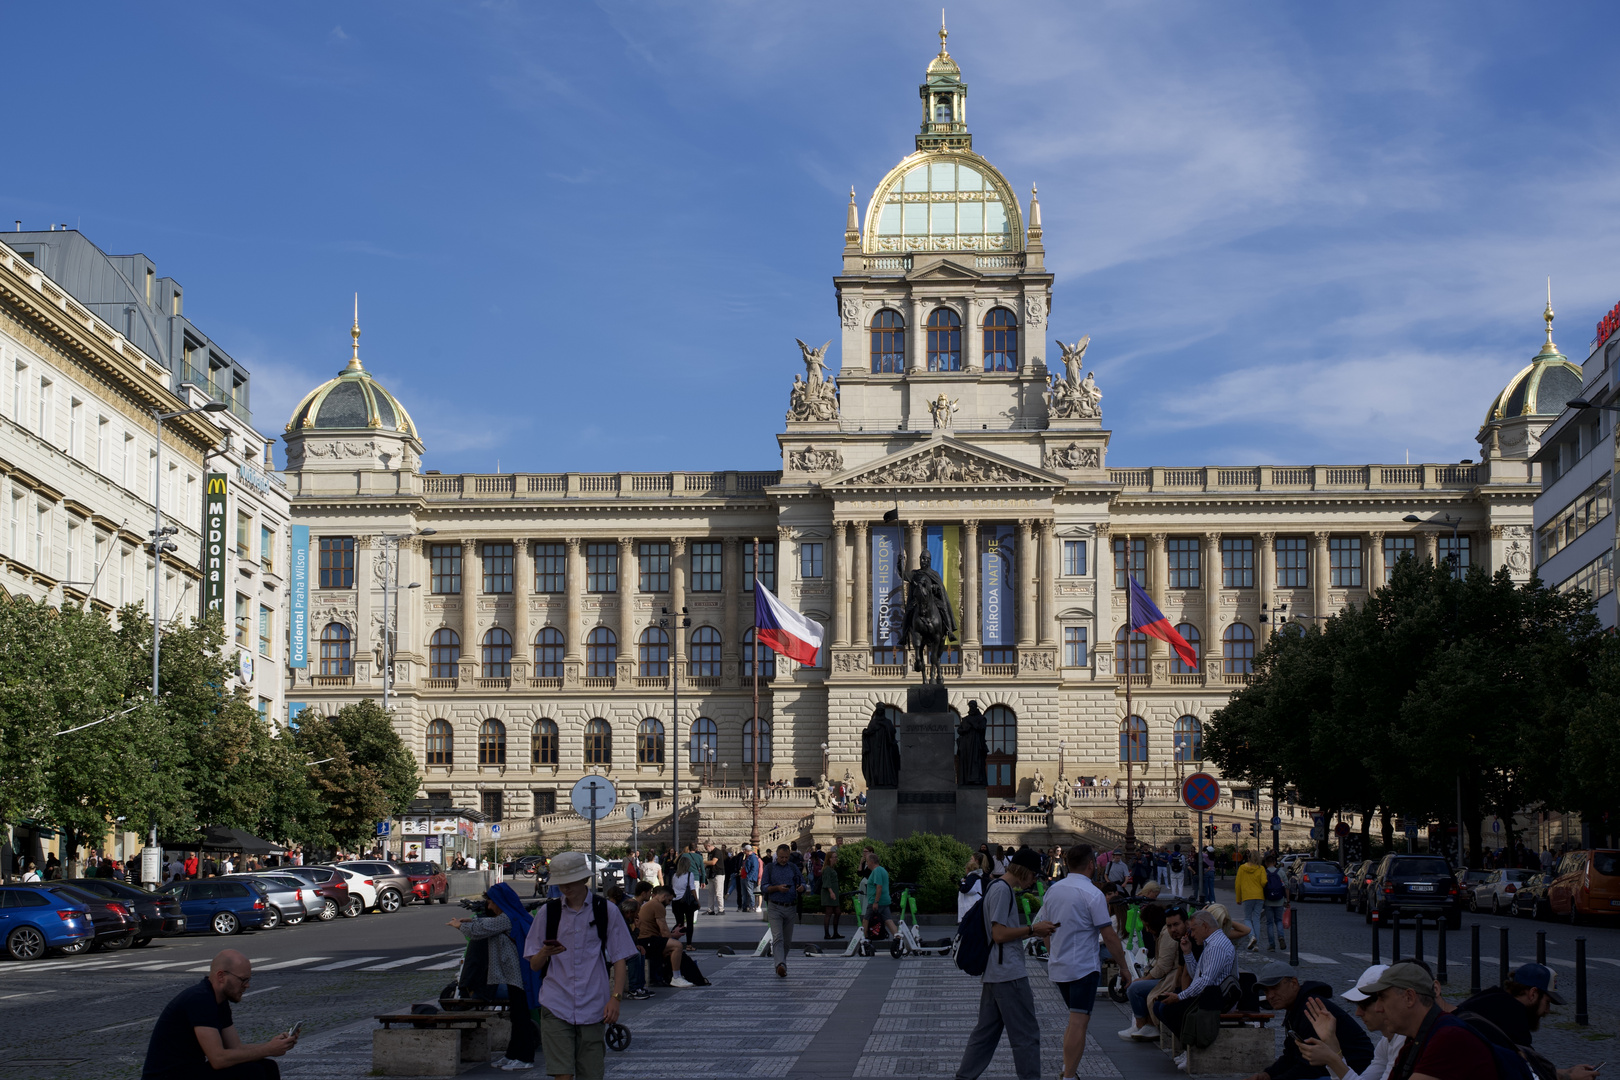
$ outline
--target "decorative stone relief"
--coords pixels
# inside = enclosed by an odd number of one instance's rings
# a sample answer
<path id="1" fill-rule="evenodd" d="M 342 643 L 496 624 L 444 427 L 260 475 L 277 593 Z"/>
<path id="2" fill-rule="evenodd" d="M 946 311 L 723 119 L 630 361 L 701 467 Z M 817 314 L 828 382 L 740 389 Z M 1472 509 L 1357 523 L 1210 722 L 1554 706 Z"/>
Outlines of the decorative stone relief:
<path id="1" fill-rule="evenodd" d="M 842 455 L 838 450 L 818 450 L 811 446 L 807 446 L 802 450 L 789 452 L 789 466 L 791 470 L 810 472 L 832 472 L 841 470 L 844 466 Z"/>
<path id="2" fill-rule="evenodd" d="M 996 483 L 1025 482 L 1033 478 L 997 464 L 968 456 L 953 448 L 938 445 L 927 452 L 871 471 L 854 478 L 850 483 L 876 486 L 927 483 Z"/>
<path id="3" fill-rule="evenodd" d="M 1503 560 L 1515 578 L 1527 577 L 1531 566 L 1530 526 L 1503 526 L 1503 539 L 1507 542 Z"/>
<path id="4" fill-rule="evenodd" d="M 836 652 L 834 656 L 834 670 L 843 673 L 864 673 L 867 668 L 867 653 L 862 650 Z"/>
<path id="5" fill-rule="evenodd" d="M 1020 649 L 1018 653 L 1021 671 L 1029 672 L 1054 671 L 1056 666 L 1056 658 L 1054 652 L 1050 650 L 1034 649 Z"/>
<path id="6" fill-rule="evenodd" d="M 1063 469 L 1100 468 L 1100 450 L 1094 447 L 1080 447 L 1072 441 L 1067 448 L 1048 448 L 1045 454 L 1044 463 L 1047 468 Z"/>
<path id="7" fill-rule="evenodd" d="M 344 457 L 367 457 L 376 455 L 380 449 L 375 441 L 359 442 L 344 441 L 322 442 L 311 442 L 305 441 L 304 451 L 308 456 L 333 458 Z"/>
<path id="8" fill-rule="evenodd" d="M 1026 296 L 1026 322 L 1032 326 L 1040 326 L 1044 320 L 1046 307 L 1044 297 L 1036 293 Z"/>
<path id="9" fill-rule="evenodd" d="M 844 298 L 841 304 L 842 323 L 847 328 L 854 328 L 858 326 L 859 316 L 859 308 L 857 302 L 852 298 Z"/>

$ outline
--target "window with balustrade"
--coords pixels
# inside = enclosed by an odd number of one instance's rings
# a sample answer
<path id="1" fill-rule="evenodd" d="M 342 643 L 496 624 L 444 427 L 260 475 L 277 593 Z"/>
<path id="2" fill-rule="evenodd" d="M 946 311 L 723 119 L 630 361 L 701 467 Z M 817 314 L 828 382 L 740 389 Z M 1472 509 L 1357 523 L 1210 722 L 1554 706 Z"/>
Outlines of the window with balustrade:
<path id="1" fill-rule="evenodd" d="M 1129 574 L 1139 585 L 1146 586 L 1146 540 L 1132 537 L 1129 541 Z M 1114 588 L 1125 589 L 1127 585 L 1127 538 L 1115 538 L 1113 542 L 1114 570 Z"/>
<path id="2" fill-rule="evenodd" d="M 669 662 L 670 646 L 667 632 L 660 627 L 649 627 L 643 631 L 637 643 L 638 661 L 638 672 L 641 677 L 667 677 L 669 673 Z"/>
<path id="3" fill-rule="evenodd" d="M 1330 537 L 1328 541 L 1330 577 L 1330 587 L 1341 588 L 1358 588 L 1363 584 L 1361 539 L 1357 537 Z"/>
<path id="4" fill-rule="evenodd" d="M 637 764 L 642 765 L 660 765 L 664 763 L 665 743 L 664 725 L 658 719 L 648 718 L 640 722 L 637 733 Z"/>
<path id="5" fill-rule="evenodd" d="M 542 543 L 534 545 L 535 575 L 535 592 L 539 594 L 563 594 L 566 590 L 566 544 Z"/>
<path id="6" fill-rule="evenodd" d="M 638 588 L 641 593 L 661 594 L 670 592 L 670 571 L 671 545 L 666 542 L 643 542 L 638 545 L 638 565 L 639 577 Z"/>
<path id="7" fill-rule="evenodd" d="M 714 627 L 699 627 L 691 634 L 690 653 L 691 676 L 715 678 L 721 675 L 721 635 Z"/>
<path id="8" fill-rule="evenodd" d="M 881 309 L 874 315 L 870 329 L 870 356 L 872 373 L 903 374 L 905 363 L 905 320 L 898 312 L 888 309 Z"/>
<path id="9" fill-rule="evenodd" d="M 1228 627 L 1223 635 L 1224 673 L 1230 675 L 1250 675 L 1253 671 L 1253 661 L 1255 653 L 1255 637 L 1252 630 L 1244 623 L 1233 623 Z"/>
<path id="10" fill-rule="evenodd" d="M 617 647 L 616 636 L 610 628 L 598 627 L 591 631 L 587 637 L 586 650 L 587 678 L 611 678 L 616 676 Z"/>
<path id="11" fill-rule="evenodd" d="M 1254 587 L 1254 542 L 1252 538 L 1222 538 L 1221 543 L 1222 567 L 1222 587 L 1232 589 L 1245 589 Z"/>
<path id="12" fill-rule="evenodd" d="M 1148 639 L 1144 632 L 1128 633 L 1127 627 L 1122 626 L 1116 634 L 1115 641 L 1115 674 L 1147 675 Z"/>
<path id="13" fill-rule="evenodd" d="M 587 579 L 587 591 L 593 593 L 616 593 L 618 589 L 618 545 L 613 543 L 587 543 L 585 556 Z"/>
<path id="14" fill-rule="evenodd" d="M 1276 570 L 1276 585 L 1280 588 L 1309 588 L 1309 561 L 1308 540 L 1303 537 L 1283 537 L 1275 540 Z"/>
<path id="15" fill-rule="evenodd" d="M 1169 577 L 1168 584 L 1169 588 L 1186 589 L 1201 589 L 1201 552 L 1200 541 L 1196 538 L 1171 538 L 1166 541 L 1166 550 Z"/>
<path id="16" fill-rule="evenodd" d="M 605 719 L 595 718 L 587 723 L 585 733 L 584 757 L 586 765 L 612 765 L 612 736 L 611 727 Z"/>
<path id="17" fill-rule="evenodd" d="M 1145 764 L 1148 760 L 1148 732 L 1146 723 L 1141 717 L 1133 715 L 1122 720 L 1119 726 L 1119 762 Z"/>
<path id="18" fill-rule="evenodd" d="M 723 587 L 723 543 L 704 541 L 690 544 L 691 590 L 695 593 L 720 593 Z"/>
<path id="19" fill-rule="evenodd" d="M 1409 557 L 1416 559 L 1416 538 L 1412 536 L 1386 536 L 1383 543 L 1384 559 L 1383 583 L 1387 584 L 1391 581 L 1394 570 L 1400 558 Z"/>
<path id="20" fill-rule="evenodd" d="M 962 367 L 961 346 L 961 320 L 957 313 L 950 308 L 943 307 L 934 309 L 927 321 L 927 370 L 932 371 L 960 371 Z"/>
<path id="21" fill-rule="evenodd" d="M 983 329 L 983 369 L 987 372 L 1016 372 L 1018 365 L 1018 334 L 1016 318 L 1013 312 L 1003 307 L 995 307 L 985 317 Z"/>
<path id="22" fill-rule="evenodd" d="M 1009 797 L 1016 795 L 1016 780 L 1018 749 L 1017 720 L 1015 712 L 1007 706 L 997 704 L 986 711 L 987 779 L 987 795 Z"/>
<path id="23" fill-rule="evenodd" d="M 460 544 L 435 544 L 429 546 L 430 578 L 430 591 L 436 595 L 458 595 L 461 591 L 462 548 Z"/>
<path id="24" fill-rule="evenodd" d="M 325 625 L 320 638 L 320 675 L 328 677 L 349 677 L 353 676 L 352 657 L 352 635 L 348 627 L 340 623 L 335 622 Z"/>
<path id="25" fill-rule="evenodd" d="M 1200 721 L 1194 716 L 1184 715 L 1175 722 L 1174 731 L 1174 755 L 1176 763 L 1197 763 L 1203 761 L 1202 744 L 1202 729 Z"/>
<path id="26" fill-rule="evenodd" d="M 488 594 L 510 594 L 513 590 L 514 564 L 514 545 L 509 543 L 485 543 L 481 550 L 483 578 L 483 593 Z"/>
<path id="27" fill-rule="evenodd" d="M 769 720 L 760 719 L 757 742 L 758 750 L 758 759 L 761 764 L 769 764 L 773 761 L 772 740 L 772 726 Z M 755 735 L 755 720 L 751 718 L 743 725 L 743 764 L 752 764 L 755 759 L 756 740 Z"/>
<path id="28" fill-rule="evenodd" d="M 534 724 L 531 731 L 531 758 L 533 764 L 554 766 L 560 763 L 558 732 L 557 725 L 552 720 L 542 719 Z"/>
<path id="29" fill-rule="evenodd" d="M 478 761 L 480 765 L 504 765 L 506 761 L 506 728 L 500 720 L 492 718 L 484 721 L 480 726 L 478 746 Z"/>
<path id="30" fill-rule="evenodd" d="M 458 677 L 458 667 L 460 646 L 458 633 L 450 628 L 441 628 L 433 633 L 430 639 L 429 654 L 429 677 L 435 679 L 453 679 Z"/>
<path id="31" fill-rule="evenodd" d="M 453 732 L 449 723 L 441 718 L 429 722 L 426 733 L 425 755 L 427 765 L 452 766 L 454 757 L 453 746 Z"/>
<path id="32" fill-rule="evenodd" d="M 534 656 L 533 677 L 540 678 L 559 679 L 563 677 L 562 665 L 565 648 L 565 642 L 561 631 L 554 627 L 545 627 L 540 630 L 534 642 Z"/>
<path id="33" fill-rule="evenodd" d="M 1197 658 L 1201 656 L 1201 640 L 1197 627 L 1190 623 L 1184 622 L 1176 625 L 1175 629 L 1188 643 L 1192 648 L 1195 655 L 1194 664 L 1188 665 L 1172 650 L 1171 672 L 1175 674 L 1197 674 L 1200 669 Z"/>
<path id="34" fill-rule="evenodd" d="M 772 679 L 775 674 L 775 651 L 765 645 L 756 645 L 754 628 L 750 628 L 744 635 L 742 649 L 742 675 L 745 680 L 753 678 L 756 653 L 760 664 L 759 675 L 760 679 Z"/>
<path id="35" fill-rule="evenodd" d="M 689 760 L 690 764 L 706 766 L 718 761 L 718 726 L 712 719 L 701 717 L 692 722 Z"/>

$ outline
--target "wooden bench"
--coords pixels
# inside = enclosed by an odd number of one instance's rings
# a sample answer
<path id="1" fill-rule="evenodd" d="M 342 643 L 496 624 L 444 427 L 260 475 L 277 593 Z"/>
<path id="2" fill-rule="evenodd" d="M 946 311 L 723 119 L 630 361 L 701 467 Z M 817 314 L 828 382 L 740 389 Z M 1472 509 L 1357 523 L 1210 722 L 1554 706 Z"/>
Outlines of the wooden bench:
<path id="1" fill-rule="evenodd" d="M 375 1017 L 383 1026 L 373 1033 L 373 1075 L 398 1076 L 453 1076 L 464 1069 L 487 1064 L 490 1056 L 490 1023 L 503 1015 L 492 1011 L 448 1011 L 435 1013 L 386 1014 Z"/>
<path id="2" fill-rule="evenodd" d="M 1274 1012 L 1235 1012 L 1221 1013 L 1219 1034 L 1211 1046 L 1201 1049 L 1190 1047 L 1164 1028 L 1160 1028 L 1160 1047 L 1173 1056 L 1188 1051 L 1187 1072 L 1189 1076 L 1210 1075 L 1253 1074 L 1275 1059 L 1274 1032 L 1266 1026 L 1278 1015 Z"/>

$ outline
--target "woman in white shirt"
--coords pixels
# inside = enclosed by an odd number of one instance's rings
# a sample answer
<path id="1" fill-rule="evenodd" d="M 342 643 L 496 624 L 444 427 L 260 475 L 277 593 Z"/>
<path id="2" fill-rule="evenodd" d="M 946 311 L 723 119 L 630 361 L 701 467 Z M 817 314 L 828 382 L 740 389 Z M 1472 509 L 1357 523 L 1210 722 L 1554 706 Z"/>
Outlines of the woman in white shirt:
<path id="1" fill-rule="evenodd" d="M 1360 1072 L 1352 1071 L 1344 1059 L 1336 1035 L 1336 1020 L 1316 997 L 1306 1002 L 1306 1014 L 1318 1034 L 1318 1038 L 1306 1040 L 1298 1045 L 1301 1055 L 1312 1064 L 1325 1067 L 1336 1080 L 1384 1080 L 1389 1076 L 1406 1038 L 1393 1031 L 1382 1009 L 1376 1009 L 1369 1013 L 1368 1006 L 1375 997 L 1362 991 L 1360 987 L 1370 985 L 1383 975 L 1389 965 L 1374 965 L 1364 971 L 1353 988 L 1340 995 L 1355 1004 L 1358 1017 L 1369 1030 L 1380 1034 L 1369 1066 Z"/>

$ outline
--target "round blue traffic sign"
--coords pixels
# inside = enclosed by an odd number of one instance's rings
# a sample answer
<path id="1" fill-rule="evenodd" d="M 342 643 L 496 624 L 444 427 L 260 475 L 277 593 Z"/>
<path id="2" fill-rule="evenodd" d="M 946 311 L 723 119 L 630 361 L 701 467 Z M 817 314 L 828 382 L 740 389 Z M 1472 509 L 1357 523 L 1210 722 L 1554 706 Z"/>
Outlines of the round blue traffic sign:
<path id="1" fill-rule="evenodd" d="M 1220 796 L 1220 787 L 1215 778 L 1208 773 L 1198 772 L 1187 777 L 1182 786 L 1182 797 L 1185 804 L 1194 811 L 1206 811 L 1211 809 L 1218 803 Z"/>

